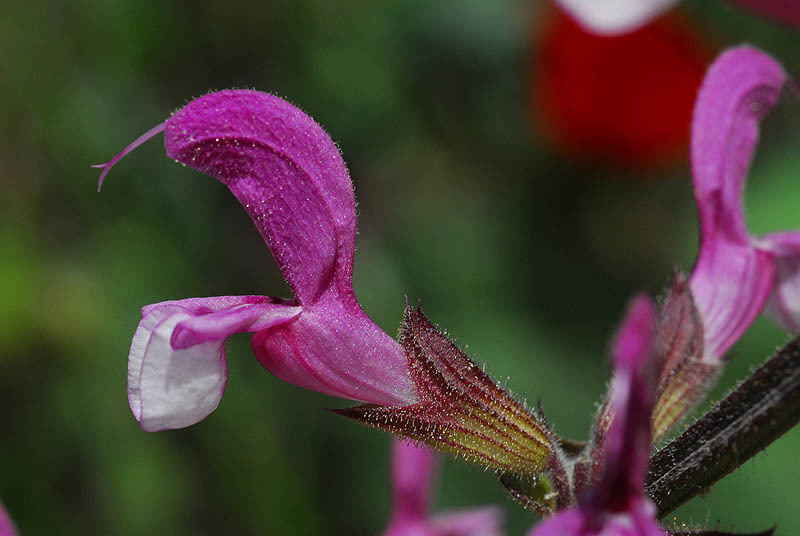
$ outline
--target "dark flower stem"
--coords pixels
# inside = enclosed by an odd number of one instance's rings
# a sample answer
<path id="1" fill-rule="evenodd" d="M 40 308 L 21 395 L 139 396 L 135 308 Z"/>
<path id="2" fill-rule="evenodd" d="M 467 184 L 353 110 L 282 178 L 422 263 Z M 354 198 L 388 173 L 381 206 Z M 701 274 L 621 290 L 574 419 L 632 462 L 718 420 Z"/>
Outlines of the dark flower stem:
<path id="1" fill-rule="evenodd" d="M 646 490 L 657 506 L 659 518 L 665 516 L 695 496 L 708 490 L 714 483 L 743 464 L 797 424 L 800 420 L 800 338 L 799 336 L 759 367 L 724 399 L 678 437 L 661 449 L 651 458 Z"/>

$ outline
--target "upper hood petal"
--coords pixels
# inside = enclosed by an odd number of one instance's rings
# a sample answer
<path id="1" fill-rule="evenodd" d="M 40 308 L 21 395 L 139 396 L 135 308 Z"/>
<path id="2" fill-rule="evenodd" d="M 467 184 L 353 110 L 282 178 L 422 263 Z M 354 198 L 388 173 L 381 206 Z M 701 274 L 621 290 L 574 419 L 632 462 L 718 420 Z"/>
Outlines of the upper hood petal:
<path id="1" fill-rule="evenodd" d="M 218 179 L 229 187 L 245 208 L 269 247 L 296 296 L 303 303 L 313 302 L 329 287 L 335 285 L 343 294 L 352 294 L 351 280 L 356 222 L 354 193 L 346 167 L 335 144 L 320 126 L 298 108 L 275 96 L 251 90 L 228 90 L 210 94 L 192 101 L 166 121 L 165 144 L 168 156 Z"/>

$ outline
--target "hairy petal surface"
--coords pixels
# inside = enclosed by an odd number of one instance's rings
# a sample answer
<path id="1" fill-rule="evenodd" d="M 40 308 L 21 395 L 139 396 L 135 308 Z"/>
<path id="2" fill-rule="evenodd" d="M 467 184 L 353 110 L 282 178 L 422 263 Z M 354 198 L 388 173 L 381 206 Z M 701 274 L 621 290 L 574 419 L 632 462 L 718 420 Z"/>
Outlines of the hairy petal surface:
<path id="1" fill-rule="evenodd" d="M 231 90 L 212 93 L 192 101 L 166 121 L 165 146 L 169 157 L 214 177 L 224 183 L 243 205 L 274 255 L 285 277 L 301 303 L 312 302 L 335 281 L 340 292 L 352 295 L 351 280 L 355 233 L 355 200 L 347 169 L 336 146 L 322 128 L 302 111 L 280 98 L 261 92 L 245 90 Z"/>
<path id="2" fill-rule="evenodd" d="M 300 308 L 272 302 L 269 298 L 250 296 L 202 298 L 165 302 L 148 306 L 143 309 L 143 318 L 134 334 L 129 355 L 128 374 L 128 396 L 131 410 L 145 432 L 186 427 L 203 419 L 217 407 L 224 391 L 227 375 L 224 347 L 225 339 L 231 334 L 258 330 L 273 325 L 289 322 L 300 314 Z"/>
<path id="3" fill-rule="evenodd" d="M 411 404 L 419 401 L 416 393 L 401 346 L 372 322 L 360 308 L 354 310 L 334 296 L 328 296 L 318 302 L 302 307 L 302 313 L 294 322 L 277 325 L 256 333 L 252 340 L 253 352 L 264 367 L 280 378 L 300 386 L 342 398 L 383 405 Z"/>
<path id="4" fill-rule="evenodd" d="M 728 50 L 719 57 L 710 68 L 697 99 L 692 126 L 692 169 L 700 222 L 701 242 L 698 260 L 690 280 L 695 303 L 702 317 L 705 331 L 705 361 L 716 362 L 741 335 L 762 309 L 772 287 L 775 269 L 772 253 L 754 247 L 746 230 L 741 199 L 745 180 L 759 136 L 759 122 L 774 105 L 785 80 L 784 71 L 771 57 L 751 47 L 743 46 Z"/>

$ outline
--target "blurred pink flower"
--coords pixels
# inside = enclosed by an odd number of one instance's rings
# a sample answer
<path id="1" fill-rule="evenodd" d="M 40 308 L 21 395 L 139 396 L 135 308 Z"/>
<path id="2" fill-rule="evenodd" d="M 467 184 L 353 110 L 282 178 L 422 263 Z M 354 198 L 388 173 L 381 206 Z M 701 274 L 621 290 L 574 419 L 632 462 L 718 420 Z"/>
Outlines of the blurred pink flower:
<path id="1" fill-rule="evenodd" d="M 2 503 L 0 503 L 0 536 L 17 536 L 18 534 L 13 522 L 5 509 Z"/>
<path id="2" fill-rule="evenodd" d="M 655 520 L 656 508 L 643 491 L 650 451 L 650 422 L 654 392 L 654 340 L 656 317 L 655 306 L 648 296 L 640 295 L 632 301 L 613 348 L 614 371 L 611 393 L 614 418 L 601 450 L 603 471 L 598 483 L 583 494 L 577 506 L 560 512 L 531 530 L 528 536 L 663 536 L 667 534 Z"/>
<path id="3" fill-rule="evenodd" d="M 430 497 L 436 469 L 436 454 L 426 446 L 418 446 L 402 441 L 395 440 L 393 444 L 392 467 L 392 475 L 394 502 L 393 512 L 384 536 L 500 536 L 502 532 L 503 516 L 498 507 L 487 507 L 449 512 L 430 517 L 429 513 Z"/>
<path id="4" fill-rule="evenodd" d="M 636 29 L 677 4 L 680 0 L 555 0 L 588 30 L 603 35 L 616 35 L 625 33 Z M 795 0 L 731 0 L 735 3 L 768 17 L 800 27 L 800 4 Z"/>
<path id="5" fill-rule="evenodd" d="M 378 404 L 410 404 L 418 400 L 401 347 L 367 317 L 357 302 L 351 283 L 356 229 L 355 200 L 351 181 L 338 149 L 324 130 L 302 111 L 278 97 L 255 91 L 229 90 L 210 94 L 195 100 L 137 140 L 105 165 L 99 182 L 120 158 L 154 135 L 164 131 L 167 156 L 223 181 L 245 208 L 270 249 L 295 296 L 293 300 L 255 296 L 229 296 L 169 301 L 143 307 L 143 318 L 134 335 L 129 356 L 128 392 L 131 409 L 143 430 L 152 431 L 189 426 L 207 417 L 219 404 L 227 381 L 224 340 L 233 333 L 255 332 L 251 347 L 263 366 L 285 381 L 338 397 Z"/>

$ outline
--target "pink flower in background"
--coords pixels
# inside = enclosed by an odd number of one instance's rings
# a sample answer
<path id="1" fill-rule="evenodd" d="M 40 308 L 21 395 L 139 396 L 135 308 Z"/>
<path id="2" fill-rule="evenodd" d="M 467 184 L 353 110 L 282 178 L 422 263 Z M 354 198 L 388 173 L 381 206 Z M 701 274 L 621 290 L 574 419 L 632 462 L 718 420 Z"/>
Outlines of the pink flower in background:
<path id="1" fill-rule="evenodd" d="M 630 306 L 613 348 L 614 372 L 611 391 L 614 419 L 603 446 L 603 473 L 597 485 L 585 492 L 576 507 L 560 512 L 531 530 L 528 536 L 666 536 L 666 532 L 659 526 L 655 518 L 656 508 L 643 491 L 650 451 L 650 422 L 654 392 L 654 342 L 656 311 L 653 303 L 647 296 L 637 296 Z"/>
<path id="2" fill-rule="evenodd" d="M 760 237 L 749 236 L 743 214 L 742 197 L 746 178 L 759 136 L 759 121 L 774 107 L 787 76 L 775 59 L 754 48 L 743 46 L 725 51 L 711 66 L 698 95 L 693 116 L 691 154 L 695 196 L 699 213 L 701 241 L 698 259 L 689 281 L 694 299 L 702 320 L 704 332 L 704 360 L 717 363 L 725 351 L 737 340 L 763 308 L 769 297 L 771 316 L 789 331 L 800 331 L 800 231 L 776 233 Z"/>
<path id="3" fill-rule="evenodd" d="M 164 130 L 167 156 L 223 181 L 246 209 L 270 249 L 295 296 L 293 300 L 254 296 L 228 296 L 167 301 L 142 308 L 143 318 L 134 335 L 129 356 L 128 392 L 131 409 L 144 431 L 186 427 L 203 419 L 218 406 L 226 384 L 225 339 L 233 333 L 253 332 L 252 349 L 263 366 L 286 381 L 331 395 L 376 404 L 410 404 L 418 400 L 401 347 L 367 317 L 357 302 L 351 283 L 356 229 L 355 200 L 351 181 L 338 149 L 323 129 L 301 110 L 277 97 L 256 91 L 232 90 L 209 94 L 191 102 L 159 126 L 139 138 L 103 167 L 100 182 L 120 158 L 154 135 Z"/>
<path id="4" fill-rule="evenodd" d="M 634 30 L 676 5 L 680 0 L 555 0 L 583 26 L 588 30 L 603 35 L 619 35 Z M 731 0 L 736 4 L 740 5 L 760 14 L 791 25 L 800 26 L 800 4 L 795 0 Z"/>
<path id="5" fill-rule="evenodd" d="M 394 501 L 393 512 L 384 536 L 498 536 L 502 534 L 502 514 L 498 507 L 489 507 L 444 513 L 431 517 L 429 513 L 431 494 L 436 468 L 436 454 L 428 448 L 400 441 L 394 441 L 392 459 L 392 477 Z"/>
<path id="6" fill-rule="evenodd" d="M 18 533 L 10 517 L 6 511 L 2 503 L 0 503 L 0 536 L 17 536 Z"/>

